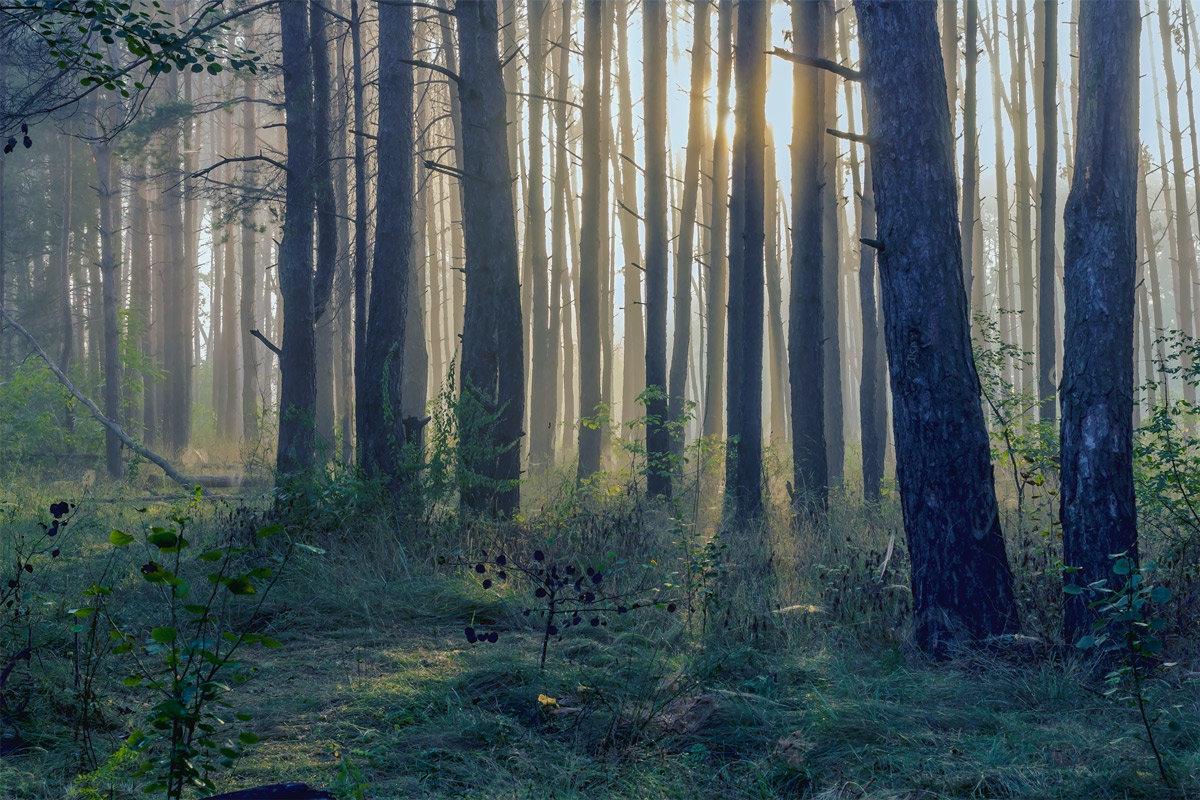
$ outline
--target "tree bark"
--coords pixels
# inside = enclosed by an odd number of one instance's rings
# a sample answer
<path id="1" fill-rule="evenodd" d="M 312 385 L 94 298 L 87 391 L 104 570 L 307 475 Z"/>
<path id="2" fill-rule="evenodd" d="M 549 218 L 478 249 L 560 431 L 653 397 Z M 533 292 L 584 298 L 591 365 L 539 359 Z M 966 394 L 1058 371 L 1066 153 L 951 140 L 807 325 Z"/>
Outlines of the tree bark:
<path id="1" fill-rule="evenodd" d="M 765 49 L 768 6 L 758 3 L 741 3 L 738 8 L 738 33 L 734 56 L 736 77 L 736 117 L 739 122 L 734 139 L 735 166 L 731 200 L 731 217 L 734 221 L 734 234 L 730 240 L 730 297 L 728 385 L 727 400 L 730 437 L 727 466 L 727 499 L 736 520 L 746 524 L 760 517 L 763 505 L 762 476 L 762 380 L 764 249 L 764 180 L 766 65 Z"/>
<path id="2" fill-rule="evenodd" d="M 709 81 L 709 0 L 695 0 L 692 13 L 694 23 L 690 82 L 688 122 L 679 228 L 676 233 L 674 304 L 674 333 L 669 375 L 669 398 L 668 417 L 674 437 L 672 444 L 677 463 L 681 466 L 684 445 L 683 426 L 684 410 L 687 401 L 686 384 L 689 355 L 691 351 L 692 283 L 701 156 L 705 141 L 705 90 Z"/>
<path id="3" fill-rule="evenodd" d="M 1113 573 L 1114 553 L 1137 559 L 1136 513 L 1132 467 L 1132 393 L 1134 298 L 1137 263 L 1135 230 L 1138 147 L 1139 6 L 1117 0 L 1099 0 L 1081 5 L 1079 25 L 1080 59 L 1080 101 L 1077 107 L 1075 169 L 1065 211 L 1065 312 L 1064 371 L 1062 383 L 1062 519 L 1064 564 L 1079 570 L 1065 577 L 1066 584 L 1082 588 L 1099 581 L 1118 589 L 1128 577 Z M 1095 612 L 1088 608 L 1088 591 L 1067 595 L 1065 629 L 1069 642 L 1090 631 Z"/>
<path id="4" fill-rule="evenodd" d="M 1055 93 L 1057 82 L 1057 0 L 1045 0 L 1042 82 L 1039 121 L 1042 145 L 1039 168 L 1041 186 L 1038 233 L 1039 251 L 1038 308 L 1038 346 L 1037 351 L 1039 420 L 1052 425 L 1056 421 L 1057 308 L 1056 289 L 1055 234 L 1058 137 Z"/>
<path id="5" fill-rule="evenodd" d="M 375 238 L 388 246 L 375 248 L 364 352 L 363 385 L 358 397 L 362 407 L 359 431 L 363 471 L 384 481 L 395 503 L 402 498 L 404 483 L 402 448 L 406 438 L 403 420 L 402 397 L 409 279 L 411 271 L 414 179 L 413 78 L 411 65 L 413 28 L 411 5 L 385 4 L 379 6 L 380 65 Z"/>
<path id="6" fill-rule="evenodd" d="M 258 379 L 258 360 L 256 347 L 249 340 L 249 331 L 255 328 L 254 300 L 256 296 L 256 252 L 257 234 L 254 204 L 248 202 L 244 207 L 241 224 L 241 270 L 239 315 L 242 362 L 242 431 L 244 443 L 249 444 L 257 441 L 259 434 Z M 248 77 L 242 82 L 248 100 L 243 104 L 241 127 L 243 156 L 250 157 L 257 153 L 257 132 L 255 108 L 255 81 Z M 253 192 L 257 185 L 257 175 L 252 161 L 243 162 L 242 179 L 247 192 Z"/>
<path id="7" fill-rule="evenodd" d="M 793 61 L 793 102 L 794 116 L 791 144 L 792 194 L 791 290 L 789 308 L 789 360 L 792 419 L 793 499 L 797 505 L 824 508 L 829 497 L 824 415 L 824 389 L 822 296 L 822 224 L 820 183 L 824 158 L 822 122 L 825 118 L 821 78 L 816 69 Z M 793 39 L 795 56 L 811 58 L 819 56 L 820 28 L 820 6 L 815 3 L 793 3 L 792 10 Z"/>
<path id="8" fill-rule="evenodd" d="M 606 428 L 596 416 L 601 410 L 601 322 L 602 244 L 601 217 L 606 214 L 608 177 L 604 169 L 605 162 L 601 132 L 601 41 L 604 9 L 601 0 L 583 0 L 584 31 L 583 122 L 580 143 L 582 166 L 582 193 L 579 297 L 579 348 L 580 382 L 579 408 L 573 422 L 578 425 L 578 461 L 577 478 L 581 483 L 600 469 L 601 440 Z"/>
<path id="9" fill-rule="evenodd" d="M 1016 629 L 1016 612 L 993 484 L 990 448 L 981 408 L 979 382 L 972 362 L 962 268 L 949 116 L 933 5 L 879 0 L 855 0 L 863 57 L 863 83 L 871 145 L 869 156 L 874 183 L 885 327 L 892 390 L 898 484 L 911 561 L 916 644 L 935 657 L 946 657 L 958 646 Z"/>
<path id="10" fill-rule="evenodd" d="M 287 180 L 282 242 L 279 255 L 279 286 L 282 296 L 283 332 L 280 359 L 280 393 L 277 468 L 281 475 L 295 474 L 311 467 L 315 457 L 315 436 L 314 419 L 316 396 L 315 367 L 313 260 L 314 208 L 314 158 L 313 77 L 310 53 L 307 3 L 291 2 L 280 5 L 287 150 Z"/>
<path id="11" fill-rule="evenodd" d="M 524 415 L 524 374 L 519 280 L 520 274 L 508 152 L 504 86 L 498 48 L 498 23 L 496 6 L 491 2 L 457 4 L 456 9 L 460 63 L 459 91 L 462 117 L 463 223 L 467 278 L 462 351 L 463 394 L 473 402 L 460 402 L 459 426 L 460 438 L 479 427 L 479 411 L 492 418 L 483 434 L 484 448 L 459 452 L 470 483 L 463 491 L 462 504 L 471 511 L 510 516 L 519 511 L 520 445 Z"/>
<path id="12" fill-rule="evenodd" d="M 549 260 L 547 252 L 543 130 L 545 111 L 545 42 L 544 23 L 548 6 L 543 0 L 528 0 L 527 9 L 529 32 L 528 62 L 529 91 L 527 139 L 529 152 L 526 198 L 527 225 L 526 242 L 531 262 L 531 313 L 533 334 L 531 338 L 531 379 L 529 437 L 529 460 L 531 469 L 543 469 L 551 464 L 555 415 L 552 386 L 555 380 L 551 367 L 554 361 L 550 352 L 549 309 Z"/>
<path id="13" fill-rule="evenodd" d="M 667 24 L 665 3 L 643 3 L 644 49 L 645 203 L 646 252 L 644 262 L 646 281 L 646 309 L 647 457 L 647 492 L 651 496 L 671 496 L 670 431 L 668 426 L 666 340 L 668 265 L 668 222 L 666 145 L 666 72 Z"/>

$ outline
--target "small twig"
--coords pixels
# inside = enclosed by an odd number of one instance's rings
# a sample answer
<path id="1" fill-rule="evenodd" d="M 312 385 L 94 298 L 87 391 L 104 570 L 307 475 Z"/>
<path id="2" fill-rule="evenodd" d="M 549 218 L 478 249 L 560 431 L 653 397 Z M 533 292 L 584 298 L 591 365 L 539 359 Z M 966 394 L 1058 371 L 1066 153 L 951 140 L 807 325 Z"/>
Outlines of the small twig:
<path id="1" fill-rule="evenodd" d="M 861 243 L 873 248 L 878 252 L 881 253 L 885 250 L 884 243 L 881 241 L 876 239 L 863 237 L 859 240 Z"/>
<path id="2" fill-rule="evenodd" d="M 461 180 L 465 178 L 465 172 L 456 168 L 444 165 L 436 161 L 426 159 L 423 164 L 429 169 Z"/>

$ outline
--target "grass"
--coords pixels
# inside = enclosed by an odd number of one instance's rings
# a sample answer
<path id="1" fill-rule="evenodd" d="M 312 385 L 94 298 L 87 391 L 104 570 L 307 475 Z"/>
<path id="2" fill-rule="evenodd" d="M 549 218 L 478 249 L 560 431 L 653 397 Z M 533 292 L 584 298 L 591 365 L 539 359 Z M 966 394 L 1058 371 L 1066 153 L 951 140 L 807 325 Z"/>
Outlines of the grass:
<path id="1" fill-rule="evenodd" d="M 378 520 L 326 521 L 304 533 L 314 550 L 297 551 L 257 621 L 233 603 L 220 611 L 231 626 L 252 624 L 283 646 L 244 651 L 247 680 L 234 686 L 228 698 L 262 740 L 218 784 L 229 789 L 290 779 L 331 788 L 342 798 L 822 798 L 1174 798 L 1200 795 L 1200 693 L 1191 674 L 1178 667 L 1150 689 L 1163 747 L 1178 785 L 1173 793 L 1161 786 L 1134 709 L 1100 695 L 1103 681 L 1050 646 L 972 654 L 946 664 L 930 664 L 906 646 L 907 566 L 895 509 L 866 514 L 847 498 L 835 505 L 828 525 L 788 536 L 774 517 L 759 531 L 727 533 L 716 550 L 677 513 L 646 510 L 617 490 L 603 504 L 547 495 L 541 510 L 519 528 L 430 526 L 419 536 L 391 537 Z M 35 559 L 20 617 L 2 624 L 5 659 L 23 640 L 35 644 L 33 660 L 18 663 L 4 686 L 3 730 L 20 732 L 25 746 L 0 757 L 0 797 L 61 800 L 81 767 L 77 623 L 69 612 L 107 564 L 109 529 L 134 531 L 169 514 L 170 503 L 93 503 L 84 498 L 63 540 L 62 557 Z M 604 626 L 581 625 L 552 640 L 545 669 L 540 668 L 541 637 L 534 598 L 516 582 L 486 592 L 470 570 L 436 563 L 436 555 L 490 548 L 517 555 L 536 547 L 562 559 L 606 559 L 615 585 L 680 600 L 675 614 L 651 604 L 630 614 L 607 614 Z M 145 711 L 145 698 L 120 683 L 120 658 L 107 656 L 98 677 L 100 719 L 92 733 L 103 762 Z M 0 527 L 6 549 L 43 522 L 52 496 L 18 487 L 1 498 Z M 136 551 L 106 568 L 122 580 L 117 614 L 152 625 L 156 607 L 138 582 Z M 217 536 L 245 521 L 226 500 L 197 511 L 197 537 Z M 466 642 L 466 625 L 497 632 L 497 644 Z M 1041 558 L 1018 578 L 1038 587 Z M 117 770 L 117 797 L 138 795 Z"/>

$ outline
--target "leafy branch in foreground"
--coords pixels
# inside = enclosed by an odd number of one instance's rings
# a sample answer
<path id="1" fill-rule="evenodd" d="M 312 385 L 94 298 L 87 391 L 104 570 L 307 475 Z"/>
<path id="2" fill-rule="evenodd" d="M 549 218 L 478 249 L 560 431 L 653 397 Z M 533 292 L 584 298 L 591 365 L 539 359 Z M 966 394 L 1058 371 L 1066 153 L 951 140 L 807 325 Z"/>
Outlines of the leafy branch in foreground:
<path id="1" fill-rule="evenodd" d="M 127 623 L 115 620 L 106 601 L 113 592 L 113 586 L 95 584 L 84 592 L 90 603 L 72 612 L 79 618 L 100 614 L 108 624 L 114 654 L 128 656 L 131 666 L 122 682 L 128 687 L 145 689 L 151 703 L 147 724 L 134 730 L 112 759 L 122 763 L 135 762 L 131 771 L 145 793 L 163 792 L 167 800 L 178 800 L 188 785 L 215 792 L 212 773 L 232 767 L 246 747 L 259 739 L 247 729 L 222 739 L 223 713 L 233 709 L 224 698 L 229 689 L 225 679 L 244 680 L 234 656 L 244 646 L 279 647 L 279 642 L 248 629 L 293 551 L 289 542 L 275 568 L 263 565 L 244 567 L 250 548 L 223 544 L 196 554 L 194 562 L 183 559 L 193 542 L 188 538 L 192 512 L 200 496 L 198 491 L 187 508 L 173 512 L 168 526 L 149 525 L 143 540 L 149 558 L 139 569 L 141 579 L 155 590 L 163 616 L 152 627 L 143 620 Z M 223 625 L 219 612 L 226 597 L 257 599 L 248 622 L 233 630 Z M 113 529 L 108 540 L 117 549 L 134 544 L 136 537 Z M 258 528 L 255 538 L 262 540 L 284 533 L 281 524 Z M 187 576 L 196 568 L 203 569 L 206 586 L 193 588 Z M 233 713 L 238 723 L 250 720 L 249 714 Z"/>

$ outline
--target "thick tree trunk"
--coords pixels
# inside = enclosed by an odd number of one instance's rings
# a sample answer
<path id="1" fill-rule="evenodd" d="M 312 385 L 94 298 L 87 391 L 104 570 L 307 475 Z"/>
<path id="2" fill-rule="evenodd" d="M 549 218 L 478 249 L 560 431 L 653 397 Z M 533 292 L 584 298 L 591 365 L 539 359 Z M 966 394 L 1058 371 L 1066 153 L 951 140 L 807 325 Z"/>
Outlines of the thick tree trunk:
<path id="1" fill-rule="evenodd" d="M 1114 553 L 1137 557 L 1136 513 L 1132 467 L 1132 391 L 1134 299 L 1137 264 L 1135 228 L 1138 150 L 1139 5 L 1116 0 L 1094 0 L 1080 7 L 1080 101 L 1078 105 L 1075 166 L 1065 213 L 1065 314 L 1064 367 L 1062 386 L 1062 519 L 1064 564 L 1079 570 L 1067 576 L 1066 583 L 1082 588 L 1100 580 L 1117 589 L 1128 577 L 1114 574 Z M 1093 615 L 1087 590 L 1067 596 L 1065 626 L 1069 642 L 1090 631 Z"/>
<path id="2" fill-rule="evenodd" d="M 464 488 L 462 502 L 468 510 L 510 516 L 519 511 L 520 443 L 524 413 L 524 372 L 517 241 L 508 152 L 504 86 L 498 48 L 498 23 L 496 6 L 489 2 L 456 5 L 460 62 L 459 84 L 462 118 L 463 222 L 467 279 L 462 351 L 463 393 L 473 402 L 460 402 L 459 435 L 478 429 L 480 409 L 490 418 L 480 448 L 459 452 L 469 485 Z"/>
<path id="3" fill-rule="evenodd" d="M 651 496 L 671 496 L 670 431 L 667 422 L 667 401 L 666 324 L 668 293 L 668 225 L 666 137 L 666 88 L 667 24 L 665 3 L 643 3 L 644 45 L 645 189 L 646 251 L 644 263 L 646 279 L 646 379 L 649 396 L 647 400 L 647 492 Z"/>
<path id="4" fill-rule="evenodd" d="M 413 20 L 410 5 L 379 5 L 380 66 L 375 239 L 388 245 L 375 248 L 373 264 L 362 377 L 359 437 L 363 471 L 385 481 L 395 503 L 401 499 L 406 477 L 403 473 L 402 448 L 406 438 L 403 420 L 402 397 L 409 279 L 413 269 L 411 243 L 413 219 L 414 168 L 413 93 L 412 56 Z"/>
<path id="5" fill-rule="evenodd" d="M 762 514 L 762 380 L 764 249 L 764 179 L 766 67 L 765 51 L 768 6 L 757 3 L 741 3 L 738 8 L 738 32 L 734 58 L 737 79 L 736 116 L 739 122 L 734 139 L 735 166 L 731 202 L 731 215 L 737 235 L 731 236 L 728 394 L 730 441 L 727 466 L 727 499 L 736 520 L 746 523 L 756 519 Z"/>
<path id="6" fill-rule="evenodd" d="M 793 202 L 792 216 L 791 291 L 789 309 L 789 360 L 792 417 L 793 499 L 800 506 L 826 507 L 828 491 L 824 413 L 822 321 L 822 223 L 820 185 L 823 164 L 824 114 L 821 75 L 812 67 L 793 63 L 793 102 L 794 116 L 791 145 Z M 794 53 L 799 57 L 813 57 L 819 53 L 820 6 L 815 3 L 794 3 L 792 7 Z"/>
<path id="7" fill-rule="evenodd" d="M 911 561 L 916 643 L 926 652 L 943 658 L 958 646 L 1016 629 L 1016 612 L 994 490 L 989 443 L 980 404 L 979 382 L 972 362 L 961 258 L 949 117 L 933 5 L 857 0 L 872 173 L 877 216 L 880 269 L 892 391 L 898 481 Z"/>
<path id="8" fill-rule="evenodd" d="M 313 273 L 314 193 L 313 176 L 314 148 L 313 87 L 308 24 L 307 3 L 291 2 L 280 5 L 287 150 L 287 180 L 282 243 L 279 255 L 279 286 L 282 296 L 283 332 L 279 362 L 281 384 L 280 388 L 277 469 L 281 475 L 295 474 L 312 466 L 315 455 L 314 413 L 316 400 Z"/>

